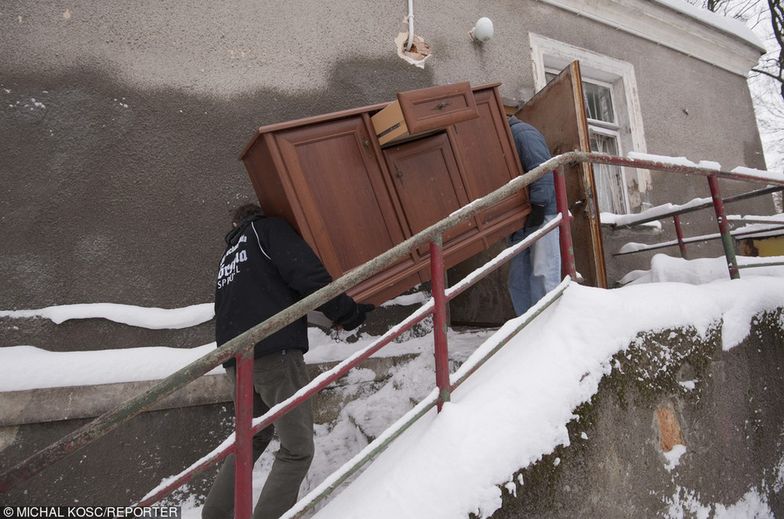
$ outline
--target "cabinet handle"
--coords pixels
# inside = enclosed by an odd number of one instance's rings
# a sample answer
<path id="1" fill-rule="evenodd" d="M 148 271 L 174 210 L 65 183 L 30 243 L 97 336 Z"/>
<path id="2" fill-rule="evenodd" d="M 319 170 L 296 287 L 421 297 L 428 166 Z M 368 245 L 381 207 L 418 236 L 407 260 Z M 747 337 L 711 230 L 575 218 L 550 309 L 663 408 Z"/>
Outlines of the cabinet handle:
<path id="1" fill-rule="evenodd" d="M 447 101 L 442 101 L 435 106 L 435 109 L 440 110 L 442 110 L 447 107 L 450 103 Z"/>
<path id="2" fill-rule="evenodd" d="M 370 151 L 370 141 L 367 139 L 363 139 L 362 143 L 366 150 L 369 151 Z"/>
<path id="3" fill-rule="evenodd" d="M 403 176 L 404 176 L 402 171 L 397 167 L 395 169 L 395 175 L 397 179 L 402 181 Z"/>

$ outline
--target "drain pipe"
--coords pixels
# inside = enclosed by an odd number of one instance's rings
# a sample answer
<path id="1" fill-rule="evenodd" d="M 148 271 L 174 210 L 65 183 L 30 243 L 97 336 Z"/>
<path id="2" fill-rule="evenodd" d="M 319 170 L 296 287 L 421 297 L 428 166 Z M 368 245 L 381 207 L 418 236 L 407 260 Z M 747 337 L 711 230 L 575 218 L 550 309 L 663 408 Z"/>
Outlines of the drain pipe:
<path id="1" fill-rule="evenodd" d="M 406 46 L 406 51 L 410 51 L 413 44 L 414 33 L 414 29 L 413 0 L 408 0 L 408 18 L 407 16 L 408 24 L 408 38 Z"/>

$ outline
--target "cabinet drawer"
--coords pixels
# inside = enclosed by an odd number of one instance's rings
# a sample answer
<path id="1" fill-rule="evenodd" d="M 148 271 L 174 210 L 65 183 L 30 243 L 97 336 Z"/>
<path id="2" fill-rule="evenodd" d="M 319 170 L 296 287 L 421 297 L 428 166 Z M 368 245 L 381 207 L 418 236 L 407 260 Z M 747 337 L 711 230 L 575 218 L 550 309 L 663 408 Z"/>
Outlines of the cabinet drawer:
<path id="1" fill-rule="evenodd" d="M 442 128 L 455 123 L 479 117 L 473 93 L 469 83 L 463 82 L 461 83 L 439 86 L 404 92 L 397 93 L 398 102 L 410 134 Z"/>
<path id="2" fill-rule="evenodd" d="M 432 130 L 441 129 L 459 122 L 480 117 L 472 90 L 468 82 L 439 86 L 398 93 L 396 101 L 390 104 L 371 118 L 380 144 L 383 145 L 403 137 Z"/>

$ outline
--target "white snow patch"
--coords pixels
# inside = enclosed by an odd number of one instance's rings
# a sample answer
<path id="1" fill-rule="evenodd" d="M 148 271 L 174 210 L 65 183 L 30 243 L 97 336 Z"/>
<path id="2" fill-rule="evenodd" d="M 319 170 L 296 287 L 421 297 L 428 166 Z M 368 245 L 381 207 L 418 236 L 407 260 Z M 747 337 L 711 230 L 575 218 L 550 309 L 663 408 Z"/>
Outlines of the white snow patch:
<path id="1" fill-rule="evenodd" d="M 679 383 L 684 389 L 688 391 L 692 391 L 695 389 L 696 385 L 696 380 L 689 380 L 687 381 L 680 381 Z"/>
<path id="2" fill-rule="evenodd" d="M 671 450 L 663 453 L 664 457 L 666 458 L 665 469 L 669 472 L 676 468 L 680 463 L 680 459 L 682 455 L 686 453 L 686 446 L 679 444 L 675 444 Z"/>
<path id="3" fill-rule="evenodd" d="M 430 295 L 424 292 L 414 292 L 416 293 L 402 295 L 387 301 L 381 304 L 381 307 L 396 306 L 394 305 L 405 306 L 424 303 L 430 298 Z"/>
<path id="4" fill-rule="evenodd" d="M 711 202 L 711 198 L 696 198 L 682 204 L 676 204 L 668 203 L 653 207 L 639 213 L 628 214 L 624 215 L 614 215 L 615 217 L 605 222 L 604 216 L 602 216 L 602 223 L 613 223 L 618 226 L 629 225 L 635 225 L 637 221 L 648 219 L 655 217 L 659 217 L 671 212 L 693 208 Z"/>
<path id="5" fill-rule="evenodd" d="M 213 342 L 196 348 L 141 347 L 137 348 L 90 351 L 54 352 L 32 346 L 13 346 L 0 348 L 0 391 L 16 391 L 32 389 L 157 380 L 164 378 L 213 350 L 217 346 Z M 308 364 L 340 361 L 369 345 L 377 337 L 365 336 L 353 344 L 348 344 L 325 334 L 317 328 L 309 328 L 310 350 L 304 357 Z M 493 333 L 492 331 L 460 332 L 449 330 L 450 359 L 462 362 L 482 342 Z M 390 345 L 377 353 L 375 357 L 386 357 L 407 354 L 430 353 L 432 358 L 433 343 L 432 334 L 413 338 L 403 343 Z M 376 374 L 370 369 L 354 368 L 347 376 L 347 382 L 353 384 L 372 381 Z M 209 372 L 215 374 L 225 372 L 221 366 Z"/>
<path id="6" fill-rule="evenodd" d="M 635 252 L 646 249 L 648 246 L 647 244 L 636 242 L 628 242 L 619 249 L 619 253 L 628 253 Z"/>
<path id="7" fill-rule="evenodd" d="M 701 295 L 710 299 L 713 291 L 713 303 L 723 307 L 722 336 L 723 349 L 728 350 L 740 343 L 748 335 L 751 318 L 764 310 L 776 307 L 775 300 L 781 300 L 782 296 L 775 295 L 764 287 L 769 286 L 780 286 L 784 281 L 784 266 L 764 267 L 743 270 L 743 282 L 748 283 L 747 288 L 737 293 L 737 300 L 730 301 L 724 291 L 728 286 L 741 280 L 719 281 L 728 278 L 724 257 L 689 260 L 658 254 L 651 260 L 651 270 L 646 272 L 638 271 L 629 274 L 622 279 L 622 283 L 628 282 L 632 285 L 643 285 L 647 283 L 672 283 L 688 285 L 705 285 Z M 747 263 L 762 263 L 784 259 L 776 257 L 761 258 L 738 257 Z M 685 292 L 680 295 L 673 291 L 673 299 L 684 296 Z M 636 275 L 633 280 L 627 278 L 632 274 Z"/>
<path id="8" fill-rule="evenodd" d="M 88 303 L 84 304 L 61 305 L 29 310 L 0 310 L 0 317 L 21 318 L 29 318 L 40 317 L 49 319 L 57 324 L 74 319 L 81 319 L 100 318 L 137 327 L 152 329 L 180 329 L 198 325 L 214 318 L 214 305 L 210 303 L 197 304 L 181 308 L 168 309 L 143 307 L 129 305 L 109 303 Z"/>
<path id="9" fill-rule="evenodd" d="M 643 160 L 661 163 L 667 165 L 685 166 L 692 167 L 698 167 L 698 164 L 691 161 L 685 157 L 676 157 L 636 152 L 628 152 L 627 157 L 634 160 Z"/>
<path id="10" fill-rule="evenodd" d="M 784 457 L 780 460 L 776 469 L 776 481 L 774 482 L 773 489 L 776 494 L 780 493 L 784 488 L 784 458 Z"/>
<path id="11" fill-rule="evenodd" d="M 584 432 L 582 432 L 580 436 L 582 440 L 588 440 L 588 435 Z"/>
<path id="12" fill-rule="evenodd" d="M 775 519 L 775 515 L 769 506 L 765 497 L 759 493 L 756 489 L 750 489 L 737 503 L 727 506 L 720 504 L 715 504 L 715 514 L 714 519 L 735 519 L 739 518 L 754 519 Z"/>
<path id="13" fill-rule="evenodd" d="M 780 214 L 772 215 L 727 215 L 727 220 L 741 222 L 746 221 L 761 222 L 780 223 L 784 223 L 784 213 Z"/>
<path id="14" fill-rule="evenodd" d="M 660 221 L 656 220 L 639 224 L 633 223 L 624 223 L 629 221 L 631 216 L 636 219 L 640 219 L 640 213 L 618 215 L 613 213 L 603 212 L 600 215 L 600 220 L 602 224 L 613 225 L 638 225 L 642 227 L 647 227 L 659 230 L 663 229 Z"/>
<path id="15" fill-rule="evenodd" d="M 694 285 L 706 284 L 719 280 L 729 280 L 729 275 L 725 256 L 713 258 L 700 258 L 692 260 L 669 256 L 665 254 L 655 254 L 651 260 L 651 270 L 636 270 L 628 273 L 618 282 L 624 285 L 633 284 L 667 282 L 687 283 Z M 784 279 L 784 266 L 771 266 L 769 267 L 759 267 L 743 270 L 741 275 L 743 279 L 770 276 Z M 784 257 L 756 257 L 736 256 L 739 264 L 767 263 L 784 261 Z"/>
<path id="16" fill-rule="evenodd" d="M 310 348 L 305 355 L 305 359 L 308 364 L 341 361 L 365 348 L 379 338 L 371 335 L 360 335 L 357 341 L 352 343 L 345 342 L 344 337 L 345 331 L 332 331 L 329 335 L 317 328 L 309 328 L 308 333 Z M 491 330 L 482 330 L 466 332 L 459 332 L 449 329 L 448 338 L 450 358 L 460 361 L 465 360 L 476 347 L 480 343 L 495 333 Z M 420 337 L 409 335 L 401 341 L 383 348 L 372 357 L 389 357 L 407 354 L 432 353 L 433 349 L 433 337 L 425 330 Z"/>
<path id="17" fill-rule="evenodd" d="M 720 163 L 713 161 L 712 161 L 703 160 L 698 162 L 698 167 L 706 169 L 710 169 L 718 171 L 722 171 L 722 167 Z"/>
<path id="18" fill-rule="evenodd" d="M 32 346 L 0 347 L 0 391 L 15 391 L 55 387 L 77 386 L 162 379 L 215 349 L 215 342 L 194 348 L 141 347 L 137 348 L 93 351 L 55 352 L 48 351 Z M 217 367 L 209 373 L 215 374 L 224 372 L 223 367 Z"/>
<path id="19" fill-rule="evenodd" d="M 779 172 L 769 171 L 762 170 L 739 166 L 735 168 L 730 172 L 737 173 L 750 176 L 762 180 L 772 180 L 780 182 L 784 182 L 784 173 Z"/>
<path id="20" fill-rule="evenodd" d="M 643 160 L 661 163 L 665 165 L 676 166 L 681 166 L 710 169 L 709 170 L 721 171 L 721 165 L 713 161 L 701 161 L 696 163 L 685 157 L 676 157 L 636 152 L 628 152 L 627 157 L 634 160 Z M 780 172 L 762 170 L 741 166 L 736 166 L 731 172 L 754 178 L 763 181 L 767 181 L 784 182 L 784 173 Z M 676 1 L 680 2 L 680 0 L 667 0 L 670 1 Z"/>
<path id="21" fill-rule="evenodd" d="M 700 519 L 737 519 L 741 518 L 748 519 L 771 519 L 775 517 L 766 500 L 756 489 L 749 490 L 737 503 L 727 506 L 719 503 L 713 504 L 705 504 L 701 503 L 697 494 L 691 490 L 676 485 L 675 493 L 669 500 L 667 517 L 673 519 L 693 518 Z"/>

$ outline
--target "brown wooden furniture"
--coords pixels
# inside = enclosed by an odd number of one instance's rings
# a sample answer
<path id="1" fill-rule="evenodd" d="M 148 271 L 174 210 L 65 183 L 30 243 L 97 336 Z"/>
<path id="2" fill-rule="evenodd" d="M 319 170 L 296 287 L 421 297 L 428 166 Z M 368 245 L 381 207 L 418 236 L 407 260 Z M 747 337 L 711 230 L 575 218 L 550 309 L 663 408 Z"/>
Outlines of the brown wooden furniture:
<path id="1" fill-rule="evenodd" d="M 386 103 L 261 127 L 241 155 L 256 193 L 266 212 L 287 219 L 319 255 L 330 274 L 335 278 L 369 260 L 477 198 L 496 189 L 522 172 L 496 84 L 469 89 L 467 84 L 429 88 L 400 94 L 398 100 L 408 129 L 405 136 L 382 147 L 370 118 L 390 105 Z M 444 250 L 447 268 L 469 257 L 522 226 L 530 208 L 524 193 L 503 201 L 445 235 Z M 421 248 L 391 268 L 365 281 L 350 292 L 357 300 L 380 303 L 429 278 L 427 251 Z"/>

